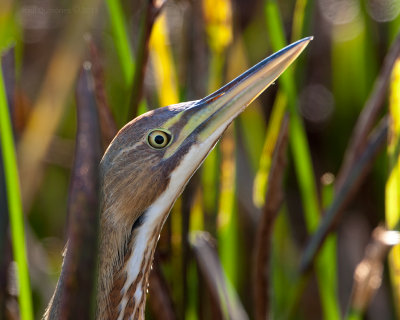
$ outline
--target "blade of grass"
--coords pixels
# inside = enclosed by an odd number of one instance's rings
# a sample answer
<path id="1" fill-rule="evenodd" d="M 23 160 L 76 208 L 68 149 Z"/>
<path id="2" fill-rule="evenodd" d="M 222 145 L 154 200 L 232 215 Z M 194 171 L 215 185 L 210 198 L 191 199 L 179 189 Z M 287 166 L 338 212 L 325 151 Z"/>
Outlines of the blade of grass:
<path id="1" fill-rule="evenodd" d="M 218 144 L 209 154 L 202 165 L 202 169 L 201 173 L 202 175 L 201 179 L 203 202 L 203 206 L 204 224 L 205 230 L 208 230 L 211 234 L 216 235 L 216 208 L 218 208 L 218 204 L 219 192 L 218 187 L 220 175 L 219 174 L 219 163 L 220 159 L 219 146 Z"/>
<path id="2" fill-rule="evenodd" d="M 198 278 L 196 274 L 196 268 L 194 260 L 190 260 L 187 269 L 188 293 L 186 310 L 185 311 L 185 315 L 184 319 L 195 320 L 199 319 L 197 311 L 199 308 L 199 298 L 198 289 L 199 287 Z"/>
<path id="3" fill-rule="evenodd" d="M 279 90 L 272 108 L 272 112 L 269 123 L 266 136 L 264 141 L 264 145 L 253 187 L 253 202 L 258 207 L 263 207 L 266 196 L 268 187 L 268 178 L 273 151 L 277 142 L 278 132 L 282 124 L 283 116 L 288 102 L 286 94 Z M 277 6 L 273 4 L 266 10 L 268 11 L 267 15 L 272 18 L 269 24 L 269 28 L 274 31 L 270 36 L 275 47 L 283 46 L 285 42 L 282 25 L 279 16 L 279 12 Z M 296 3 L 293 19 L 292 34 L 292 41 L 301 38 L 304 22 L 305 10 L 307 6 L 307 0 L 297 0 Z"/>
<path id="4" fill-rule="evenodd" d="M 294 41 L 301 38 L 303 33 L 305 15 L 306 13 L 306 9 L 308 2 L 308 0 L 297 0 L 295 6 L 293 18 L 292 32 L 292 36 L 291 40 Z"/>
<path id="5" fill-rule="evenodd" d="M 297 251 L 295 242 L 293 238 L 289 220 L 287 214 L 287 210 L 284 205 L 275 219 L 272 232 L 270 265 L 271 267 L 271 284 L 270 289 L 273 293 L 270 297 L 270 308 L 269 313 L 270 319 L 288 319 L 287 314 L 296 307 L 299 294 L 296 292 L 301 292 L 304 287 L 304 281 L 300 284 L 296 271 L 297 267 Z"/>
<path id="6" fill-rule="evenodd" d="M 210 296 L 218 307 L 223 319 L 243 320 L 248 319 L 248 316 L 238 297 L 236 292 L 230 283 L 226 275 L 219 259 L 211 236 L 205 232 L 197 232 L 192 237 L 191 242 L 193 251 L 195 255 L 197 264 L 206 282 L 210 295 Z"/>
<path id="7" fill-rule="evenodd" d="M 226 0 L 205 0 L 203 3 L 203 10 L 208 43 L 212 52 L 211 55 L 219 55 L 223 54 L 232 41 L 233 37 L 232 20 L 232 11 L 231 2 Z M 218 78 L 217 74 L 209 80 L 215 80 L 210 82 L 211 88 L 210 92 L 216 90 L 220 85 L 222 73 L 221 71 Z M 211 73 L 214 70 L 219 71 L 219 68 L 211 68 Z"/>
<path id="8" fill-rule="evenodd" d="M 398 58 L 393 68 L 390 91 L 389 108 L 391 119 L 389 126 L 388 145 L 387 150 L 389 161 L 389 173 L 386 186 L 385 199 L 386 208 L 385 211 L 387 227 L 391 230 L 400 230 L 400 158 L 399 154 L 400 150 L 400 58 Z M 392 288 L 393 288 L 394 301 L 400 301 L 400 246 L 395 246 L 389 255 L 389 264 Z M 400 317 L 400 307 L 398 303 L 395 303 L 396 312 L 398 317 Z"/>
<path id="9" fill-rule="evenodd" d="M 113 88 L 113 81 L 107 83 L 111 91 L 111 95 L 121 94 L 121 85 L 122 87 L 122 97 L 113 97 L 111 106 L 119 106 L 114 108 L 115 120 L 120 127 L 136 115 L 138 107 L 132 111 L 131 105 L 133 94 L 136 90 L 141 90 L 141 87 L 137 89 L 134 80 L 136 73 L 142 73 L 145 66 L 138 66 L 135 55 L 131 47 L 131 41 L 127 27 L 128 24 L 122 8 L 120 0 L 107 0 L 106 3 L 109 15 L 112 38 L 112 50 L 116 49 L 116 56 L 110 63 L 110 67 L 114 70 L 114 59 L 118 60 L 122 74 L 122 84 L 115 88 Z M 142 17 L 147 16 L 147 11 L 145 7 Z M 120 75 L 120 71 L 115 76 L 119 81 Z M 141 47 L 142 41 L 141 43 L 139 38 L 139 47 Z M 147 0 L 144 2 L 147 6 Z M 139 83 L 140 87 L 143 83 Z"/>
<path id="10" fill-rule="evenodd" d="M 400 28 L 400 14 L 398 14 L 396 18 L 389 23 L 389 31 L 388 29 L 389 37 L 389 44 L 393 42 L 397 36 L 399 32 Z"/>
<path id="11" fill-rule="evenodd" d="M 367 29 L 362 10 L 358 14 L 345 25 L 333 24 L 332 43 L 332 87 L 336 102 L 335 116 L 339 118 L 341 128 L 351 128 L 351 125 L 344 125 L 343 122 L 351 122 L 357 114 L 367 95 L 369 77 L 370 73 L 369 69 L 373 70 L 373 61 L 367 62 L 367 50 L 366 37 Z M 347 139 L 347 134 L 343 134 L 343 139 Z M 356 86 L 351 84 L 357 84 Z"/>
<path id="12" fill-rule="evenodd" d="M 179 102 L 178 82 L 177 79 L 176 65 L 173 60 L 171 48 L 168 44 L 168 31 L 165 13 L 162 13 L 154 24 L 152 34 L 150 40 L 151 57 L 154 64 L 156 85 L 157 87 L 158 97 L 160 106 L 165 106 L 177 103 Z"/>
<path id="13" fill-rule="evenodd" d="M 319 206 L 312 165 L 311 158 L 304 126 L 298 111 L 297 96 L 293 70 L 289 68 L 280 78 L 282 89 L 288 100 L 288 109 L 290 117 L 290 134 L 289 139 L 301 193 L 307 228 L 309 232 L 314 231 L 317 226 L 319 218 Z M 270 40 L 273 48 L 276 51 L 285 46 L 285 40 L 282 23 L 278 7 L 275 0 L 267 0 L 265 3 L 265 14 L 270 36 Z"/>
<path id="14" fill-rule="evenodd" d="M 283 188 L 282 184 L 286 163 L 286 155 L 288 135 L 288 118 L 286 117 L 281 130 L 279 130 L 277 141 L 272 160 L 270 174 L 267 178 L 270 186 L 266 195 L 266 199 L 262 215 L 258 224 L 256 238 L 254 254 L 255 260 L 253 278 L 253 282 L 255 305 L 255 319 L 264 320 L 266 315 L 270 313 L 269 306 L 270 302 L 269 295 L 270 281 L 270 269 L 271 243 L 274 223 L 283 201 Z"/>
<path id="15" fill-rule="evenodd" d="M 116 48 L 121 66 L 121 70 L 123 74 L 125 82 L 128 88 L 132 82 L 135 68 L 135 63 L 133 54 L 131 49 L 130 44 L 128 33 L 126 27 L 125 19 L 121 5 L 119 0 L 106 0 L 106 3 L 110 17 L 110 21 L 113 35 L 113 38 Z"/>
<path id="16" fill-rule="evenodd" d="M 187 300 L 187 304 L 185 312 L 185 319 L 192 320 L 198 319 L 197 312 L 196 312 L 200 306 L 199 305 L 199 286 L 198 279 L 196 273 L 196 266 L 194 261 L 191 256 L 188 263 L 187 267 L 187 291 L 188 295 Z M 193 200 L 190 213 L 190 221 L 189 232 L 193 232 L 201 230 L 204 230 L 204 216 L 202 208 L 202 195 L 200 189 L 198 188 Z"/>
<path id="17" fill-rule="evenodd" d="M 8 47 L 13 43 L 20 39 L 20 27 L 17 21 L 15 13 L 15 3 L 9 0 L 7 1 L 2 1 L 0 4 L 0 10 L 1 14 L 0 19 L 0 51 L 2 51 Z"/>
<path id="18" fill-rule="evenodd" d="M 237 209 L 235 193 L 236 187 L 236 164 L 234 124 L 231 124 L 227 130 L 225 135 L 220 144 L 221 156 L 220 170 L 221 180 L 218 213 L 218 223 L 217 227 L 218 233 L 219 255 L 222 264 L 228 277 L 233 285 L 237 288 L 239 273 L 238 271 L 239 261 L 240 244 L 238 240 L 238 230 Z"/>
<path id="19" fill-rule="evenodd" d="M 0 67 L 0 132 L 1 144 L 5 174 L 5 178 L 7 189 L 7 197 L 9 209 L 11 232 L 14 258 L 18 266 L 17 271 L 19 290 L 19 301 L 20 305 L 21 319 L 25 320 L 29 320 L 33 319 L 33 312 L 27 259 L 25 242 L 24 221 L 21 198 L 18 171 L 10 116 L 6 96 L 3 78 L 3 74 Z"/>
<path id="20" fill-rule="evenodd" d="M 284 93 L 287 100 L 287 106 L 290 116 L 290 133 L 289 137 L 297 176 L 301 194 L 307 229 L 309 233 L 315 232 L 320 218 L 320 213 L 319 204 L 312 165 L 311 157 L 304 126 L 298 110 L 298 99 L 297 95 L 293 69 L 283 74 L 280 81 Z M 321 297 L 324 318 L 335 320 L 340 318 L 339 304 L 336 297 L 335 292 L 332 294 L 327 284 L 333 281 L 330 277 L 333 274 L 326 270 L 336 270 L 336 253 L 334 241 L 326 247 L 316 266 L 316 270 Z M 266 19 L 270 31 L 272 47 L 276 50 L 285 45 L 283 29 L 278 7 L 276 1 L 270 0 L 265 2 Z M 297 1 L 293 29 L 293 35 L 300 36 L 303 24 L 306 1 Z M 276 136 L 272 135 L 267 135 L 266 144 L 276 145 Z M 280 111 L 274 111 L 279 117 Z M 275 120 L 282 122 L 281 117 Z M 264 170 L 268 170 L 266 165 Z M 330 263 L 335 264 L 330 267 Z"/>
<path id="21" fill-rule="evenodd" d="M 190 219 L 190 225 L 189 230 L 192 231 L 196 231 L 203 230 L 205 229 L 204 224 L 204 219 L 202 207 L 202 197 L 203 197 L 202 193 L 200 189 L 198 189 L 194 198 L 193 203 L 191 208 Z"/>
<path id="22" fill-rule="evenodd" d="M 182 305 L 182 313 L 183 317 L 187 312 L 188 296 L 188 273 L 190 258 L 189 230 L 191 217 L 192 208 L 195 200 L 199 184 L 199 175 L 195 174 L 189 182 L 182 194 L 182 208 L 181 213 L 182 217 L 181 236 L 181 249 L 182 271 L 181 277 L 183 286 Z"/>
<path id="23" fill-rule="evenodd" d="M 6 190 L 5 174 L 4 170 L 3 161 L 2 149 L 0 146 L 0 319 L 5 319 L 7 284 L 7 279 L 9 263 L 8 258 L 6 253 L 9 245 L 9 238 L 8 233 L 9 227 L 8 206 Z"/>
<path id="24" fill-rule="evenodd" d="M 138 46 L 136 54 L 136 63 L 137 67 L 135 68 L 134 77 L 130 93 L 131 93 L 129 110 L 128 115 L 128 121 L 135 117 L 136 117 L 140 103 L 142 99 L 145 73 L 149 54 L 149 42 L 154 24 L 165 2 L 165 1 L 146 0 L 144 3 L 144 12 L 140 24 L 138 40 Z"/>
<path id="25" fill-rule="evenodd" d="M 341 319 L 340 308 L 338 297 L 337 259 L 337 238 L 335 234 L 331 234 L 326 239 L 320 253 L 317 258 L 316 263 L 317 264 L 316 273 L 319 283 L 324 283 L 319 288 L 321 299 L 323 314 L 323 319 L 330 319 L 334 320 Z M 327 208 L 332 202 L 334 194 L 334 175 L 326 173 L 321 177 L 322 193 L 322 202 L 323 208 Z"/>
<path id="26" fill-rule="evenodd" d="M 256 206 L 260 208 L 265 205 L 267 191 L 268 189 L 268 180 L 272 163 L 273 152 L 275 150 L 281 128 L 281 126 L 285 112 L 287 99 L 286 96 L 279 91 L 274 103 L 265 139 L 262 153 L 259 162 L 259 167 L 254 180 L 253 189 L 253 201 Z"/>
<path id="27" fill-rule="evenodd" d="M 370 89 L 372 80 L 371 73 L 375 74 L 376 68 L 375 62 L 377 58 L 368 56 L 373 54 L 374 50 L 368 50 L 368 41 L 367 37 L 368 33 L 365 14 L 361 9 L 356 15 L 345 24 L 332 24 L 332 30 L 331 51 L 332 89 L 335 99 L 335 111 L 334 115 L 337 125 L 332 128 L 332 136 L 329 141 L 334 142 L 343 148 L 351 142 L 351 149 L 346 150 L 349 154 L 358 155 L 362 146 L 353 144 L 355 141 L 348 139 L 354 126 L 354 121 L 360 112 Z M 346 172 L 339 172 L 336 181 L 336 188 L 340 187 Z M 343 160 L 339 152 L 330 153 L 330 157 L 340 163 Z M 347 152 L 345 156 L 346 161 L 350 161 Z M 334 133 L 341 129 L 341 136 Z M 364 143 L 367 135 L 363 137 L 363 141 L 357 141 Z M 371 125 L 366 133 L 372 129 Z M 356 127 L 358 130 L 359 122 Z"/>
<path id="28" fill-rule="evenodd" d="M 7 289 L 9 280 L 8 271 L 12 259 L 11 254 L 11 243 L 9 237 L 9 208 L 7 198 L 7 191 L 1 144 L 0 145 L 0 319 L 6 319 L 6 315 Z M 14 98 L 13 95 L 15 88 L 15 70 L 14 55 L 15 53 L 13 49 L 8 49 L 1 58 L 1 63 L 4 76 L 3 80 L 6 92 L 6 99 L 9 105 L 11 105 L 15 108 Z M 10 116 L 13 120 L 13 126 L 14 132 L 16 132 L 15 117 L 12 113 L 16 110 L 10 110 L 11 112 Z"/>

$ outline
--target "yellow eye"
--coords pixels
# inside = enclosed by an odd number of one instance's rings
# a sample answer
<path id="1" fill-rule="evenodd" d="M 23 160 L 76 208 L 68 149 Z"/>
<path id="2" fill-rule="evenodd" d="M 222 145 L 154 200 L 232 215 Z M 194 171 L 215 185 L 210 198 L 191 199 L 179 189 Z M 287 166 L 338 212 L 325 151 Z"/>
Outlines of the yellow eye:
<path id="1" fill-rule="evenodd" d="M 164 131 L 158 129 L 149 133 L 148 138 L 148 144 L 154 148 L 160 149 L 166 147 L 170 141 L 171 139 L 171 135 L 168 133 Z"/>

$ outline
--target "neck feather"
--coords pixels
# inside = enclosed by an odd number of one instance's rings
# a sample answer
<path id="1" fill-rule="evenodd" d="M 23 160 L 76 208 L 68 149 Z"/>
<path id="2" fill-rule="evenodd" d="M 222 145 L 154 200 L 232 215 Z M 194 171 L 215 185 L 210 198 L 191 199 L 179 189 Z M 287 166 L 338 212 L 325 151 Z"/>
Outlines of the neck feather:
<path id="1" fill-rule="evenodd" d="M 120 212 L 102 212 L 100 227 L 100 249 L 99 284 L 97 304 L 97 311 L 98 319 L 129 319 L 133 314 L 133 319 L 139 318 L 143 320 L 148 278 L 155 249 L 161 229 L 175 201 L 183 190 L 190 177 L 194 173 L 218 139 L 224 129 L 222 128 L 212 134 L 204 143 L 203 147 L 192 146 L 171 173 L 163 190 L 145 211 L 142 215 L 135 213 L 136 219 L 141 219 L 141 224 L 136 226 L 132 223 L 121 223 L 119 219 L 114 220 L 109 218 L 121 216 Z"/>
<path id="2" fill-rule="evenodd" d="M 167 188 L 158 198 L 143 214 L 140 218 L 140 223 L 136 223 L 130 230 L 125 230 L 121 233 L 121 228 L 111 226 L 102 218 L 101 225 L 100 256 L 99 275 L 99 287 L 97 301 L 97 314 L 98 319 L 123 319 L 133 317 L 133 319 L 142 319 L 144 315 L 145 302 L 148 283 L 148 279 L 155 250 L 161 229 L 173 204 L 175 197 L 171 198 Z"/>

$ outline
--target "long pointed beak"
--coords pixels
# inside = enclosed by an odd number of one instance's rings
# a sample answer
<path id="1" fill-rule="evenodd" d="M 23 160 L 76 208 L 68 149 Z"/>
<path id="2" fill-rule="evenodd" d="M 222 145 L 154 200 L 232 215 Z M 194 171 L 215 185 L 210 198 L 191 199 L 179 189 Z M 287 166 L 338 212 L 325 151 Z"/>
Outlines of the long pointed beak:
<path id="1" fill-rule="evenodd" d="M 204 133 L 205 137 L 211 131 L 227 122 L 228 124 L 280 76 L 293 62 L 301 53 L 314 37 L 308 37 L 291 44 L 263 60 L 215 92 L 201 100 L 197 103 L 195 107 L 201 108 L 204 116 L 208 118 L 208 122 L 213 122 L 216 124 L 207 124 L 207 129 Z"/>
<path id="2" fill-rule="evenodd" d="M 187 137 L 195 132 L 199 143 L 206 140 L 212 135 L 220 135 L 232 121 L 236 117 L 255 99 L 283 73 L 301 53 L 314 37 L 308 37 L 289 45 L 260 62 L 215 92 L 204 98 L 190 105 L 183 113 L 188 113 L 189 119 L 182 129 L 174 147 L 167 151 L 167 156 L 172 154 Z M 171 121 L 175 123 L 176 119 Z"/>

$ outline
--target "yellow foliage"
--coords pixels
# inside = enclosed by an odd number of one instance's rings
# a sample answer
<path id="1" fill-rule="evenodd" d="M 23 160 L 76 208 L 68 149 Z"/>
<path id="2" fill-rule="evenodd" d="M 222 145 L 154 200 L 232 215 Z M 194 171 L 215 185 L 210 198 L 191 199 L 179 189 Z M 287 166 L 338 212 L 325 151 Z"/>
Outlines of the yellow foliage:
<path id="1" fill-rule="evenodd" d="M 175 66 L 172 55 L 170 43 L 169 45 L 167 30 L 168 30 L 165 15 L 163 13 L 155 22 L 150 40 L 151 56 L 154 68 L 156 83 L 158 89 L 160 106 L 164 106 L 179 103 L 179 97 L 177 87 L 177 78 Z"/>
<path id="2" fill-rule="evenodd" d="M 203 0 L 203 8 L 206 27 L 206 31 L 208 36 L 209 44 L 212 50 L 217 53 L 221 53 L 232 41 L 232 9 L 230 0 Z"/>

